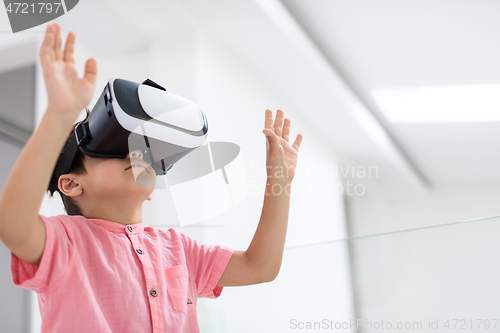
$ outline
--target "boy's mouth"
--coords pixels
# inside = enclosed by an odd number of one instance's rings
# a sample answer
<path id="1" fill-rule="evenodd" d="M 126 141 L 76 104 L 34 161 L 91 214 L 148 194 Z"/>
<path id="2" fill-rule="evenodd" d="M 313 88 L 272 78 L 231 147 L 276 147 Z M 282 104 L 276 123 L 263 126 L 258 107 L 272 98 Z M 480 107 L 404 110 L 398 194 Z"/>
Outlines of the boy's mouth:
<path id="1" fill-rule="evenodd" d="M 148 166 L 150 166 L 146 164 L 146 163 L 138 161 L 134 161 L 124 170 L 127 170 L 136 167 L 145 169 L 149 174 Z"/>

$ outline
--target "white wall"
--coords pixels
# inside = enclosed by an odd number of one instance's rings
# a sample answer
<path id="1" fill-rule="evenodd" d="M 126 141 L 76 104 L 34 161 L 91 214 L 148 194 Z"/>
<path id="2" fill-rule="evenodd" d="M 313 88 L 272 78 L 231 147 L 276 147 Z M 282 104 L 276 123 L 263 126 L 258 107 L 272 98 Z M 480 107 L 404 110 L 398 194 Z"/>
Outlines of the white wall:
<path id="1" fill-rule="evenodd" d="M 0 68 L 0 117 L 4 123 L 4 128 L 11 124 L 29 133 L 33 130 L 33 109 L 34 99 L 33 95 L 34 79 L 33 61 L 29 62 L 30 57 L 22 54 L 34 49 L 33 45 L 23 44 L 11 48 L 3 54 L 0 52 L 1 63 Z M 14 286 L 10 271 L 10 250 L 0 241 L 0 291 L 0 332 L 29 332 L 29 321 L 25 319 L 29 317 L 30 301 L 30 291 Z M 5 135 L 0 135 L 0 191 L 3 187 L 8 175 L 21 151 L 22 143 Z M 19 57 L 16 62 L 15 55 Z M 8 55 L 4 54 L 12 52 Z"/>
<path id="2" fill-rule="evenodd" d="M 422 227 L 455 222 L 482 217 L 500 215 L 500 190 L 493 188 L 470 188 L 457 186 L 456 188 L 442 188 L 429 190 L 426 194 L 394 193 L 367 191 L 367 195 L 348 197 L 349 228 L 351 237 Z"/>
<path id="3" fill-rule="evenodd" d="M 432 322 L 439 320 L 441 329 L 448 318 L 493 318 L 498 307 L 495 301 L 500 293 L 497 283 L 500 271 L 492 262 L 496 261 L 499 218 L 490 220 L 458 224 L 453 223 L 484 217 L 500 215 L 500 190 L 493 188 L 468 188 L 458 186 L 454 188 L 434 189 L 423 195 L 413 195 L 406 193 L 378 194 L 372 191 L 365 196 L 349 198 L 347 203 L 350 237 L 363 236 L 416 228 L 420 230 L 356 239 L 351 242 L 353 279 L 356 296 L 357 317 L 377 322 L 385 321 L 424 322 L 424 330 L 430 318 Z M 376 331 L 362 327 L 360 332 Z M 409 330 L 393 330 L 397 332 L 405 332 Z"/>
<path id="4" fill-rule="evenodd" d="M 29 332 L 28 322 L 26 319 L 26 311 L 30 305 L 30 292 L 14 286 L 10 271 L 10 250 L 0 241 L 0 264 L 1 268 L 0 273 L 0 332 Z M 20 152 L 20 148 L 9 143 L 0 138 L 0 150 L 2 157 L 0 160 L 0 189 L 2 188 L 9 172 L 14 164 L 16 159 Z"/>

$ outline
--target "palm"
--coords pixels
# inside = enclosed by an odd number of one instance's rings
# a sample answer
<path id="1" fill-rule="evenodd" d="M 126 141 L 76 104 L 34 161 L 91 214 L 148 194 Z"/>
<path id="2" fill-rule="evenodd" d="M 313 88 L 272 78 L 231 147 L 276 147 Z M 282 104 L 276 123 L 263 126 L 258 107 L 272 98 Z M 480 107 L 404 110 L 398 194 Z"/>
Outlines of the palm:
<path id="1" fill-rule="evenodd" d="M 284 120 L 284 112 L 280 110 L 277 111 L 275 121 L 273 126 L 272 112 L 266 109 L 265 128 L 262 132 L 267 135 L 269 139 L 266 143 L 267 158 L 266 165 L 268 169 L 268 176 L 273 176 L 278 177 L 282 176 L 291 181 L 294 177 L 297 164 L 298 152 L 303 136 L 298 134 L 293 144 L 289 144 L 290 124 L 290 120 L 286 118 Z"/>
<path id="2" fill-rule="evenodd" d="M 86 64 L 84 78 L 79 78 L 75 67 L 74 50 L 75 34 L 69 33 L 63 53 L 61 47 L 60 28 L 55 24 L 47 27 L 47 32 L 43 43 L 40 50 L 40 60 L 44 75 L 48 95 L 49 105 L 54 111 L 63 113 L 72 112 L 75 116 L 88 105 L 92 96 L 94 90 L 97 72 L 97 65 L 95 59 L 89 59 Z"/>

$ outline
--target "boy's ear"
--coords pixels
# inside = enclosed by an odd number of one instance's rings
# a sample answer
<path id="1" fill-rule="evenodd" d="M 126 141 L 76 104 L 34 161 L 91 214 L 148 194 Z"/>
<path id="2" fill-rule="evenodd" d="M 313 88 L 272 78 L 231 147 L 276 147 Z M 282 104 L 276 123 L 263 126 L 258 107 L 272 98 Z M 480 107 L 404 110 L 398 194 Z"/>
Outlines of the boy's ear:
<path id="1" fill-rule="evenodd" d="M 81 185 L 72 174 L 64 174 L 59 177 L 58 183 L 58 187 L 61 192 L 65 195 L 69 197 L 77 196 L 81 194 L 82 192 L 82 187 Z"/>

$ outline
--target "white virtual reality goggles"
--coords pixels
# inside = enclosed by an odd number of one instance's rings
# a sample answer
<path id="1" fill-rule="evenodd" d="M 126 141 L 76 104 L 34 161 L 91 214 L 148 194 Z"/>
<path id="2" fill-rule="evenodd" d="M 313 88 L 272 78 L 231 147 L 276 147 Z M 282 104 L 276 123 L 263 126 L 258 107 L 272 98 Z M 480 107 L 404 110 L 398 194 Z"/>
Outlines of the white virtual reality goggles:
<path id="1" fill-rule="evenodd" d="M 148 79 L 141 84 L 130 81 L 115 78 L 109 80 L 97 102 L 86 121 L 80 123 L 75 129 L 75 141 L 70 144 L 59 164 L 54 176 L 58 179 L 60 175 L 69 173 L 78 147 L 85 155 L 98 158 L 124 158 L 132 151 L 141 150 L 145 162 L 152 166 L 157 175 L 165 175 L 174 164 L 190 152 L 199 147 L 206 141 L 208 129 L 208 123 L 204 112 L 192 101 L 168 92 L 163 87 Z"/>

